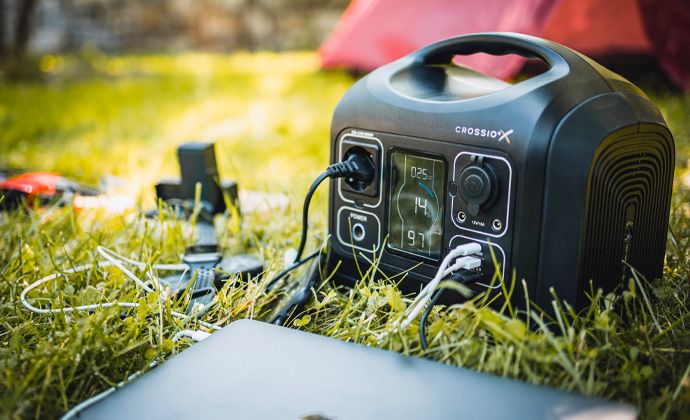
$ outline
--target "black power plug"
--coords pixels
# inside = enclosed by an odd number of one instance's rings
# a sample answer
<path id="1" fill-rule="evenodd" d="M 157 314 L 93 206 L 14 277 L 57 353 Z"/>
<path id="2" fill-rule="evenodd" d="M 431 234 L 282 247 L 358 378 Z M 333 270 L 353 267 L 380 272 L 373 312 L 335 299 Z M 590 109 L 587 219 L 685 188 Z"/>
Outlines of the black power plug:
<path id="1" fill-rule="evenodd" d="M 309 205 L 313 195 L 320 184 L 327 178 L 344 178 L 349 179 L 365 188 L 373 182 L 376 172 L 373 160 L 366 151 L 358 152 L 355 147 L 352 152 L 348 156 L 346 160 L 331 165 L 315 179 L 305 197 L 303 208 L 303 221 L 301 238 L 295 261 L 299 262 L 303 254 L 306 243 L 306 237 L 308 226 L 308 213 Z"/>
<path id="2" fill-rule="evenodd" d="M 354 166 L 355 170 L 350 175 L 345 178 L 345 184 L 355 191 L 360 192 L 365 190 L 374 180 L 376 172 L 374 161 L 370 153 L 361 147 L 354 147 L 348 151 L 345 157 L 345 162 L 349 162 Z"/>

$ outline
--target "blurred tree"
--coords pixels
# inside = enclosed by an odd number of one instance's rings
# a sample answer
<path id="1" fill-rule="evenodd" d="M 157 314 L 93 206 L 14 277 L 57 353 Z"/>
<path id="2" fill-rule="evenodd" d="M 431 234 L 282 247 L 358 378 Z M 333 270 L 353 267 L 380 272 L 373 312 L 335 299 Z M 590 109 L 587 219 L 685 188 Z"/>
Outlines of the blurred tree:
<path id="1" fill-rule="evenodd" d="M 5 44 L 5 27 L 6 23 L 5 8 L 5 4 L 4 0 L 0 0 L 0 63 L 3 61 L 6 53 Z"/>
<path id="2" fill-rule="evenodd" d="M 33 16 L 36 9 L 37 0 L 19 0 L 19 6 L 17 16 L 15 35 L 15 39 L 14 52 L 16 56 L 22 56 L 25 52 L 30 38 Z"/>

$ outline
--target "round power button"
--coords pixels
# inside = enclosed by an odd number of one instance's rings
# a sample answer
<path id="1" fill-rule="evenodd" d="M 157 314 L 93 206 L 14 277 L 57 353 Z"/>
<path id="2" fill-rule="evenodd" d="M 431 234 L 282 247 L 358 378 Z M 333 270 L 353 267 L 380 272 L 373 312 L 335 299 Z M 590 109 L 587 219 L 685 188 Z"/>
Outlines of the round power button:
<path id="1" fill-rule="evenodd" d="M 355 223 L 352 227 L 352 237 L 355 241 L 359 242 L 363 240 L 365 238 L 366 232 L 364 226 L 360 223 Z"/>

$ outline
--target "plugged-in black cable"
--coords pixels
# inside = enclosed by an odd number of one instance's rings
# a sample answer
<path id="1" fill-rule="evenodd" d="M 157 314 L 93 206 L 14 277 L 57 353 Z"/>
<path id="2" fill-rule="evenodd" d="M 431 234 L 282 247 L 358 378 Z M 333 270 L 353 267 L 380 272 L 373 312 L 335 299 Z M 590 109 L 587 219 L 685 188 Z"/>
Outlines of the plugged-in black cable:
<path id="1" fill-rule="evenodd" d="M 352 181 L 361 181 L 364 185 L 369 184 L 374 180 L 375 170 L 373 159 L 367 154 L 363 153 L 351 153 L 345 161 L 336 163 L 330 166 L 314 180 L 305 197 L 303 208 L 302 233 L 295 260 L 299 262 L 306 245 L 308 225 L 308 215 L 310 203 L 313 195 L 321 183 L 328 178 L 336 178 L 347 177 L 352 179 Z"/>
<path id="2" fill-rule="evenodd" d="M 426 321 L 433 307 L 441 296 L 445 289 L 442 288 L 437 290 L 431 298 L 429 303 L 420 319 L 419 326 L 420 343 L 424 351 L 428 350 L 428 345 L 426 337 Z M 466 285 L 469 284 L 475 283 L 481 279 L 483 275 L 480 271 L 473 271 L 462 269 L 450 275 L 450 279 Z"/>
<path id="3" fill-rule="evenodd" d="M 308 226 L 308 215 L 310 203 L 313 195 L 319 186 L 323 181 L 331 176 L 330 172 L 327 169 L 316 178 L 307 192 L 303 205 L 302 226 L 301 237 L 296 256 L 294 261 L 300 261 L 306 245 Z"/>
<path id="4" fill-rule="evenodd" d="M 336 178 L 347 177 L 366 185 L 373 181 L 375 173 L 375 168 L 372 158 L 368 154 L 362 153 L 351 153 L 345 161 L 336 163 L 330 166 L 314 180 L 305 197 L 303 208 L 302 228 L 300 241 L 294 263 L 275 276 L 268 284 L 266 290 L 270 291 L 278 281 L 286 276 L 292 271 L 318 255 L 320 251 L 317 251 L 302 259 L 307 240 L 308 224 L 308 215 L 311 199 L 319 186 L 326 178 Z"/>
<path id="5" fill-rule="evenodd" d="M 303 265 L 305 263 L 311 260 L 317 256 L 322 250 L 318 250 L 303 259 L 296 262 L 289 266 L 279 273 L 273 278 L 271 279 L 266 287 L 266 291 L 270 292 L 278 281 L 288 275 L 292 271 Z"/>
<path id="6" fill-rule="evenodd" d="M 320 261 L 316 260 L 311 263 L 307 272 L 299 282 L 297 287 L 286 302 L 282 303 L 281 307 L 277 310 L 270 322 L 275 325 L 284 325 L 293 314 L 299 314 L 305 307 L 313 295 L 313 291 L 317 288 L 317 284 L 320 278 Z"/>
<path id="7" fill-rule="evenodd" d="M 426 351 L 428 349 L 428 345 L 426 337 L 426 322 L 429 315 L 432 309 L 435 305 L 438 300 L 445 290 L 446 289 L 438 289 L 432 296 L 428 305 L 425 310 L 420 319 L 419 326 L 419 330 L 420 340 L 422 348 Z"/>

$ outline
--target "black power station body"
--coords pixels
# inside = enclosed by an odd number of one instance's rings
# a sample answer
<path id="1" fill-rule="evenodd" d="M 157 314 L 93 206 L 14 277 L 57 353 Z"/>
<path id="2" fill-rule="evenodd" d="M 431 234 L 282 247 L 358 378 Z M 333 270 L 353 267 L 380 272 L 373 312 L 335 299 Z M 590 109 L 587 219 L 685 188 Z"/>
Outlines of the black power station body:
<path id="1" fill-rule="evenodd" d="M 631 266 L 651 280 L 662 274 L 675 159 L 673 138 L 659 110 L 639 88 L 586 57 L 559 44 L 526 35 L 507 33 L 486 33 L 456 37 L 435 43 L 374 71 L 357 82 L 342 98 L 333 116 L 331 135 L 331 163 L 343 161 L 352 153 L 368 153 L 376 164 L 375 182 L 365 186 L 338 179 L 331 181 L 329 229 L 331 236 L 331 262 L 341 262 L 335 277 L 348 285 L 360 279 L 374 261 L 388 276 L 397 276 L 404 291 L 413 292 L 433 278 L 444 255 L 454 246 L 477 241 L 483 245 L 480 287 L 489 287 L 497 265 L 504 279 L 525 279 L 530 299 L 547 308 L 553 287 L 560 298 L 579 308 L 586 304 L 590 280 L 596 289 L 611 290 L 629 276 Z M 545 72 L 512 85 L 453 64 L 453 56 L 475 53 L 513 54 L 540 59 L 549 67 Z"/>

